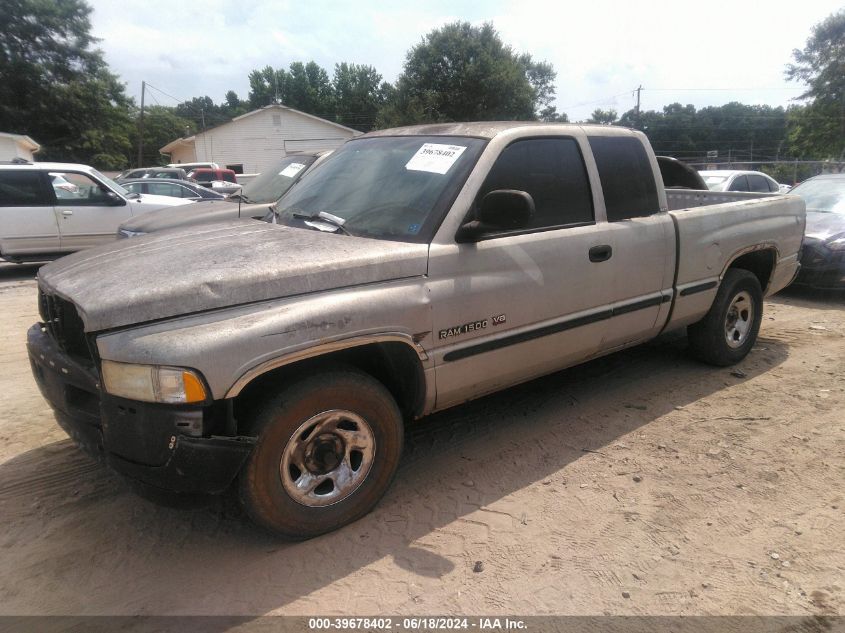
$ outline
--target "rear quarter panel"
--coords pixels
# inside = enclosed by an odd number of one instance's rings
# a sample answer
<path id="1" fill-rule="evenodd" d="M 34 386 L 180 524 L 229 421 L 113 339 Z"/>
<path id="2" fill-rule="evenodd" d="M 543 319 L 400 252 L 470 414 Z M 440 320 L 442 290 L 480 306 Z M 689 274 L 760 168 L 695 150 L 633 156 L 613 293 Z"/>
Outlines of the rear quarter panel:
<path id="1" fill-rule="evenodd" d="M 788 285 L 797 270 L 799 253 L 803 237 L 805 220 L 804 202 L 796 196 L 779 196 L 775 195 L 705 206 L 670 211 L 676 227 L 679 248 L 676 287 L 676 301 L 669 327 L 678 327 L 695 322 L 706 314 L 718 289 L 718 285 L 731 263 L 739 256 L 759 249 L 772 249 L 775 253 L 775 268 L 763 293 L 770 295 Z M 696 291 L 708 285 L 708 289 Z"/>

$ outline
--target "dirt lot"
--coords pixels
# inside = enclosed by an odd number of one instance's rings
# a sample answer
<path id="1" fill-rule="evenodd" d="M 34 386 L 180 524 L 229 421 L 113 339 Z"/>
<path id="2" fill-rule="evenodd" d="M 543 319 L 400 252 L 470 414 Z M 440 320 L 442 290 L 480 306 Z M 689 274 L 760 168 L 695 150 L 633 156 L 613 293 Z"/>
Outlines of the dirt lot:
<path id="1" fill-rule="evenodd" d="M 132 494 L 120 479 L 83 456 L 57 427 L 30 374 L 24 342 L 26 328 L 36 320 L 34 267 L 0 266 L 0 363 L 0 614 L 8 614 L 710 614 L 845 614 L 845 298 L 793 291 L 768 300 L 758 347 L 738 368 L 718 369 L 689 360 L 683 339 L 664 340 L 565 371 L 432 417 L 410 431 L 403 467 L 388 495 L 373 513 L 341 531 L 303 543 L 280 543 L 252 526 L 228 503 L 192 510 L 156 507 Z"/>

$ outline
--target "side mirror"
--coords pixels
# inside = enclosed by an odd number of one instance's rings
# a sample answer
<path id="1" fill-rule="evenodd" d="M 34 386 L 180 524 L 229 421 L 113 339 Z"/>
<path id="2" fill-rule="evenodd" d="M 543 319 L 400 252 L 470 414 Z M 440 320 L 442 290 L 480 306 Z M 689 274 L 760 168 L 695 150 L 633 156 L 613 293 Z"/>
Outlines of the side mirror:
<path id="1" fill-rule="evenodd" d="M 104 193 L 107 204 L 111 206 L 124 206 L 126 203 L 124 199 L 114 192 L 106 190 Z"/>
<path id="2" fill-rule="evenodd" d="M 477 219 L 463 224 L 458 231 L 456 239 L 459 243 L 473 241 L 485 233 L 496 231 L 516 230 L 528 226 L 534 216 L 535 208 L 532 196 L 528 192 L 517 190 L 495 190 L 486 194 L 482 200 L 477 215 Z"/>

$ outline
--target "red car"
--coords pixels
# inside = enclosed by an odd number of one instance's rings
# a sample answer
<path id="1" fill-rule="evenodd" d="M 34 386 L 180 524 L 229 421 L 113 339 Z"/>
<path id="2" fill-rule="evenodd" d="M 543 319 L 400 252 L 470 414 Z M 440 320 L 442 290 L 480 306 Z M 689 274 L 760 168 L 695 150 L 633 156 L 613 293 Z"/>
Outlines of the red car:
<path id="1" fill-rule="evenodd" d="M 197 183 L 214 191 L 225 194 L 232 193 L 240 190 L 242 186 L 238 184 L 235 172 L 229 169 L 196 168 L 189 173 L 188 177 L 197 181 Z"/>

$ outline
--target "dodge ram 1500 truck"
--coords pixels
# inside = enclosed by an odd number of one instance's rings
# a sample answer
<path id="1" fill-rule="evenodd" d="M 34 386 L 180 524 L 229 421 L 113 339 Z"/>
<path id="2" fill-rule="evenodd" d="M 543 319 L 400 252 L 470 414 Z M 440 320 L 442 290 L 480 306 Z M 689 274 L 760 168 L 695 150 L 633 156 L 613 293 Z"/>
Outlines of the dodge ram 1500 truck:
<path id="1" fill-rule="evenodd" d="M 614 127 L 509 122 L 429 125 L 372 132 L 348 142 L 321 168 L 307 175 L 277 204 L 268 221 L 240 220 L 124 240 L 62 259 L 39 271 L 40 321 L 27 332 L 32 371 L 60 423 L 75 440 L 145 490 L 209 494 L 235 489 L 252 520 L 284 536 L 302 539 L 334 529 L 367 514 L 388 488 L 402 453 L 404 422 L 655 337 L 661 332 L 687 327 L 691 351 L 706 362 L 725 366 L 746 357 L 762 323 L 763 297 L 787 286 L 796 274 L 804 224 L 804 203 L 795 196 L 665 189 L 655 157 L 643 133 Z"/>

